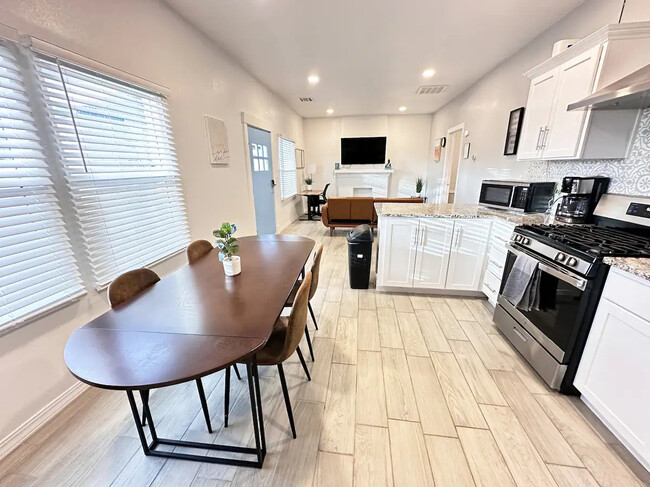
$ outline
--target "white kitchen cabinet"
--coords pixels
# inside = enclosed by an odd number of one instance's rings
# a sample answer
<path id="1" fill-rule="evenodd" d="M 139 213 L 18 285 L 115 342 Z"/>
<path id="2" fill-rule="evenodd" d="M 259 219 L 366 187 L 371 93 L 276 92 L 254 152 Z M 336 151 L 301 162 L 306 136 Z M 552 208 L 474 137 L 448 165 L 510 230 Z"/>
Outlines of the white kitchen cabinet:
<path id="1" fill-rule="evenodd" d="M 462 291 L 480 291 L 487 244 L 491 222 L 487 220 L 474 219 L 379 217 L 379 254 L 377 274 L 377 283 L 380 288 L 402 288 L 447 289 Z"/>
<path id="2" fill-rule="evenodd" d="M 506 221 L 494 221 L 491 228 L 486 266 L 486 270 L 484 274 L 482 290 L 492 305 L 496 307 L 496 302 L 501 284 L 504 269 L 507 256 L 506 244 L 509 240 L 516 225 Z"/>
<path id="3" fill-rule="evenodd" d="M 650 309 L 647 305 L 650 295 L 650 282 L 641 279 L 613 268 L 608 277 L 575 378 L 574 384 L 582 394 L 582 399 L 646 467 L 650 470 L 650 416 L 647 411 L 650 400 Z"/>
<path id="4" fill-rule="evenodd" d="M 463 291 L 475 291 L 481 288 L 483 273 L 491 222 L 487 220 L 473 219 L 455 220 L 454 235 L 449 260 L 445 289 Z"/>
<path id="5" fill-rule="evenodd" d="M 534 67 L 525 74 L 531 81 L 517 156 L 517 160 L 556 160 L 614 158 L 623 158 L 627 156 L 640 110 L 600 110 L 582 109 L 568 112 L 567 107 L 606 86 L 613 81 L 647 64 L 647 59 L 641 53 L 646 52 L 650 41 L 650 23 L 642 23 L 633 28 L 622 25 L 609 25 L 576 43 L 569 49 Z M 621 52 L 631 56 L 632 60 L 621 64 Z"/>
<path id="6" fill-rule="evenodd" d="M 418 218 L 389 217 L 381 219 L 379 234 L 378 286 L 413 287 L 414 272 L 418 247 L 418 231 L 420 223 Z"/>
<path id="7" fill-rule="evenodd" d="M 416 259 L 413 287 L 439 289 L 444 289 L 445 285 L 454 227 L 454 221 L 450 219 L 433 218 L 431 219 L 420 219 L 419 234 L 418 238 L 419 244 Z"/>

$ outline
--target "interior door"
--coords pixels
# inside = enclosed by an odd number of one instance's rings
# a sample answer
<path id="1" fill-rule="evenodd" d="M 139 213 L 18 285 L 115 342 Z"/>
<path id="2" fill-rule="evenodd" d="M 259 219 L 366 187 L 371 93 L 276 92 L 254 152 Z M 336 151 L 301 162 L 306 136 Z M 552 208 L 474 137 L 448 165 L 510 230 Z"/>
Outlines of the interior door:
<path id="1" fill-rule="evenodd" d="M 558 68 L 532 80 L 529 92 L 517 157 L 518 160 L 522 160 L 537 159 L 541 157 L 541 143 L 545 129 L 548 125 L 554 97 L 558 76 Z"/>
<path id="2" fill-rule="evenodd" d="M 415 218 L 388 217 L 381 220 L 380 229 L 380 240 L 378 283 L 381 286 L 412 287 L 417 249 L 419 225 L 419 220 Z"/>
<path id="3" fill-rule="evenodd" d="M 490 221 L 477 219 L 459 219 L 455 221 L 453 238 L 445 287 L 446 289 L 476 291 L 480 290 L 486 256 L 487 244 L 490 231 Z"/>
<path id="4" fill-rule="evenodd" d="M 568 105 L 579 100 L 592 93 L 595 85 L 595 79 L 601 51 L 601 46 L 597 46 L 560 66 L 557 86 L 555 92 L 555 100 L 547 133 L 543 139 L 542 145 L 544 158 L 571 158 L 578 157 L 585 127 L 591 110 L 583 110 L 567 111 Z"/>
<path id="5" fill-rule="evenodd" d="M 271 151 L 271 134 L 268 132 L 249 125 L 247 127 L 252 180 L 254 200 L 257 234 L 274 234 L 276 231 L 274 185 L 273 174 Z"/>
<path id="6" fill-rule="evenodd" d="M 422 219 L 420 223 L 418 241 L 418 249 L 416 257 L 413 287 L 436 289 L 444 289 L 446 278 L 453 233 L 454 223 L 453 219 L 435 218 L 433 219 Z"/>

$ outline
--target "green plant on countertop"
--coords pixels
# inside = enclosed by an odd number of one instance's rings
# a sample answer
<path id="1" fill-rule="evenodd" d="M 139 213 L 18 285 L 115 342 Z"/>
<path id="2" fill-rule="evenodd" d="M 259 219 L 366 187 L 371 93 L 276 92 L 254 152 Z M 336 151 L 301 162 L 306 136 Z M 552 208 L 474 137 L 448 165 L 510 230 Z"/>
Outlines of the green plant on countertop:
<path id="1" fill-rule="evenodd" d="M 310 185 L 313 183 L 313 178 L 311 176 L 304 178 L 304 180 L 305 184 Z"/>
<path id="2" fill-rule="evenodd" d="M 219 261 L 230 260 L 239 250 L 239 246 L 236 244 L 237 240 L 233 235 L 237 229 L 237 225 L 225 222 L 224 221 L 219 229 L 213 231 L 213 234 L 216 238 L 215 243 L 220 252 L 219 253 Z"/>
<path id="3" fill-rule="evenodd" d="M 422 192 L 423 186 L 423 179 L 420 177 L 418 177 L 416 181 L 416 193 L 419 194 Z"/>

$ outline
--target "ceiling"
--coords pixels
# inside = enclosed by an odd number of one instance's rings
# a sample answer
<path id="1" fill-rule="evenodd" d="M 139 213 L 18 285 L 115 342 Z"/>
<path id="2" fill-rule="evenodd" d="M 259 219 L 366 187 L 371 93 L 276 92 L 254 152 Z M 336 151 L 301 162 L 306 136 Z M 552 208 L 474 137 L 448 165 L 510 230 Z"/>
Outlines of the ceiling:
<path id="1" fill-rule="evenodd" d="M 525 44 L 580 4 L 584 0 L 543 1 L 535 0 L 193 0 L 164 0 L 178 13 L 215 41 L 254 76 L 287 101 L 303 117 L 324 117 L 328 108 L 333 108 L 334 116 L 399 113 L 398 107 L 407 106 L 407 113 L 432 113 L 459 94 L 504 59 L 521 49 Z M 439 95 L 415 95 L 416 87 L 427 84 L 445 84 L 449 87 Z M 437 73 L 428 80 L 421 77 L 425 68 L 433 68 Z M 312 87 L 306 79 L 312 74 L 318 75 L 321 81 Z M 298 97 L 312 97 L 312 102 L 299 102 Z"/>

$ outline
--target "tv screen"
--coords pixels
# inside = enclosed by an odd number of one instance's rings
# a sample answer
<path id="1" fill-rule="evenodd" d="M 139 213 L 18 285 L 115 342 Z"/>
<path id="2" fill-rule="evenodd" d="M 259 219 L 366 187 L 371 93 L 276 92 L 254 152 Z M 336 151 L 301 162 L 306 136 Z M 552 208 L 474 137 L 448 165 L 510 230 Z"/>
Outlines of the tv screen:
<path id="1" fill-rule="evenodd" d="M 385 164 L 386 142 L 386 137 L 362 137 L 358 138 L 341 138 L 341 165 L 360 164 Z"/>

